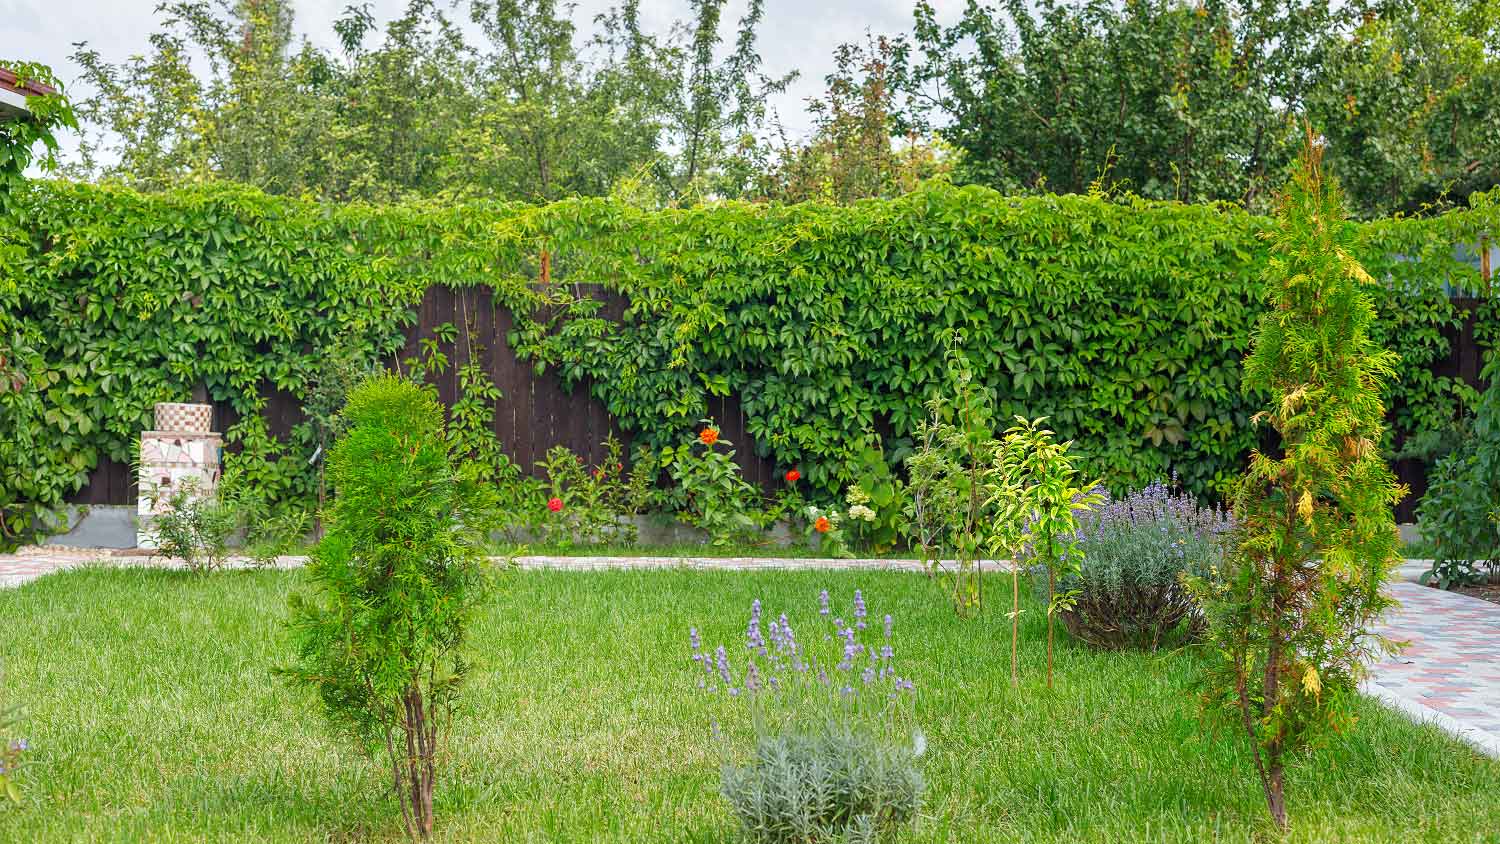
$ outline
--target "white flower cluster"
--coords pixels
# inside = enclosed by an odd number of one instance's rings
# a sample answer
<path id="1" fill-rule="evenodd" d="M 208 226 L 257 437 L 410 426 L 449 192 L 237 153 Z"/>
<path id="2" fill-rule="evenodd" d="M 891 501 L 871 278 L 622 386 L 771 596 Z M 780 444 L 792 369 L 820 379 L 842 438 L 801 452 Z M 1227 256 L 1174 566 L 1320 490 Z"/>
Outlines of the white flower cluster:
<path id="1" fill-rule="evenodd" d="M 868 522 L 873 522 L 876 517 L 875 511 L 869 507 L 870 497 L 858 483 L 849 487 L 846 494 L 846 502 L 851 505 L 848 510 L 848 515 L 850 519 Z"/>

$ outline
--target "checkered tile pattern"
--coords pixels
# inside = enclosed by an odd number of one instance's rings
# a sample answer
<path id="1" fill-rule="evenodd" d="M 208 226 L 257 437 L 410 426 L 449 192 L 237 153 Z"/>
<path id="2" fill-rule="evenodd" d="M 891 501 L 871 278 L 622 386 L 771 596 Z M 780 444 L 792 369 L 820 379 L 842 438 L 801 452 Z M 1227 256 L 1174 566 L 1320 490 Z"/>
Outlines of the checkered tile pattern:
<path id="1" fill-rule="evenodd" d="M 205 404 L 173 403 L 156 403 L 155 408 L 155 423 L 157 431 L 168 432 L 207 432 L 211 431 L 212 406 Z"/>
<path id="2" fill-rule="evenodd" d="M 1403 605 L 1382 624 L 1381 633 L 1394 640 L 1410 642 L 1399 654 L 1374 667 L 1370 680 L 1391 694 L 1453 720 L 1465 731 L 1474 731 L 1471 740 L 1500 748 L 1500 605 L 1407 582 L 1392 585 L 1390 592 Z"/>

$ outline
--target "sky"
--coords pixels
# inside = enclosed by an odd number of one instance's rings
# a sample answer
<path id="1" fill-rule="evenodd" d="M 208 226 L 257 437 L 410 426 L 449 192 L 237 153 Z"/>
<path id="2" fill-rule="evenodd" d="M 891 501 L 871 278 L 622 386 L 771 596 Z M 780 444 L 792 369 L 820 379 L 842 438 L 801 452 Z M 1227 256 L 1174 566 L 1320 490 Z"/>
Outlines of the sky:
<path id="1" fill-rule="evenodd" d="M 765 0 L 765 15 L 759 30 L 759 47 L 767 74 L 776 76 L 796 68 L 801 77 L 772 103 L 791 136 L 802 137 L 809 128 L 804 108 L 805 99 L 822 93 L 824 77 L 833 70 L 832 50 L 841 43 L 863 39 L 865 33 L 894 34 L 910 31 L 915 0 Z M 78 67 L 69 60 L 74 42 L 85 41 L 107 61 L 118 62 L 149 50 L 148 38 L 157 26 L 156 0 L 0 0 L 0 58 L 41 62 L 52 67 L 66 87 L 80 76 Z M 336 50 L 338 44 L 331 24 L 353 0 L 295 0 L 296 32 L 319 46 Z M 688 16 L 686 0 L 642 0 L 643 23 L 650 32 L 665 32 L 672 22 Z M 577 0 L 574 20 L 582 34 L 590 29 L 594 16 L 619 0 Z M 404 9 L 408 0 L 370 0 L 371 11 L 382 25 Z M 746 0 L 729 0 L 723 13 L 725 40 L 732 43 L 734 26 L 746 6 Z M 961 12 L 964 0 L 931 0 L 942 22 L 955 20 Z M 74 137 L 61 138 L 65 152 L 77 145 Z M 450 13 L 453 20 L 467 20 L 467 13 L 461 8 Z"/>

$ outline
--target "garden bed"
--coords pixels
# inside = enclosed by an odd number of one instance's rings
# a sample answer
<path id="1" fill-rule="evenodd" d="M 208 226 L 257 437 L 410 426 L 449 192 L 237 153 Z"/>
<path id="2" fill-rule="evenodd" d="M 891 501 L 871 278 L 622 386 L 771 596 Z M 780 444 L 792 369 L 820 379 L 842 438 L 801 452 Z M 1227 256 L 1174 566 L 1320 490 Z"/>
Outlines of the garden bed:
<path id="1" fill-rule="evenodd" d="M 873 613 L 894 613 L 899 661 L 917 684 L 917 717 L 928 738 L 926 797 L 919 822 L 900 841 L 1252 841 L 1268 832 L 1265 807 L 1242 736 L 1201 733 L 1190 690 L 1193 673 L 1185 654 L 1097 654 L 1063 640 L 1057 653 L 1057 690 L 1045 690 L 1043 617 L 1034 603 L 1023 617 L 1022 689 L 1009 687 L 1008 621 L 997 603 L 979 620 L 960 621 L 924 576 L 898 572 L 523 571 L 503 575 L 499 593 L 473 629 L 474 668 L 444 778 L 437 787 L 438 841 L 721 841 L 735 838 L 733 822 L 716 792 L 719 758 L 708 738 L 711 717 L 734 723 L 724 699 L 699 696 L 688 659 L 687 627 L 697 625 L 707 642 L 742 642 L 746 610 L 758 596 L 770 611 L 813 612 L 819 588 L 845 598 L 861 587 Z M 59 574 L 0 595 L 0 611 L 12 632 L 5 659 L 7 695 L 27 710 L 22 732 L 33 746 L 26 805 L 4 811 L 0 840 L 223 841 L 400 840 L 396 803 L 379 795 L 388 779 L 328 735 L 315 701 L 279 682 L 270 671 L 292 659 L 283 628 L 287 595 L 305 577 L 302 571 L 225 572 L 205 577 L 175 571 L 89 569 Z M 1370 701 L 1360 702 L 1358 727 L 1290 771 L 1295 841 L 1474 841 L 1500 826 L 1500 764 Z M 1008 584 L 996 580 L 985 587 L 997 599 Z"/>

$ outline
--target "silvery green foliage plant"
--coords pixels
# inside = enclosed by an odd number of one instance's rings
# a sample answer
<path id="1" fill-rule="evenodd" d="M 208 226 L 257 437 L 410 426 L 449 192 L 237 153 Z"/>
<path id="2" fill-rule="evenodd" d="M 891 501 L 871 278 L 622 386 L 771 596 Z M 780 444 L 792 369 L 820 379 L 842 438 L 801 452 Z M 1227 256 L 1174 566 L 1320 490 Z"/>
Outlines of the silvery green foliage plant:
<path id="1" fill-rule="evenodd" d="M 1079 535 L 1080 565 L 1057 579 L 1057 589 L 1075 593 L 1071 606 L 1058 614 L 1071 635 L 1093 646 L 1106 649 L 1140 648 L 1154 649 L 1177 638 L 1199 633 L 1203 619 L 1184 583 L 1184 576 L 1210 577 L 1223 558 L 1223 542 L 1234 525 L 1228 511 L 1200 506 L 1193 497 L 1159 481 L 1120 498 L 1108 498 L 1093 511 L 1081 514 Z"/>
<path id="2" fill-rule="evenodd" d="M 0 699 L 0 799 L 8 800 L 14 803 L 19 803 L 23 800 L 17 775 L 24 765 L 24 754 L 30 749 L 27 741 L 23 738 L 5 740 L 6 733 L 16 725 L 19 715 L 19 707 L 7 707 Z M 4 690 L 3 677 L 0 677 L 0 691 Z"/>
<path id="3" fill-rule="evenodd" d="M 915 684 L 897 672 L 893 643 L 894 619 L 889 615 L 872 624 L 862 592 L 855 590 L 847 624 L 825 589 L 818 598 L 818 622 L 805 634 L 794 629 L 786 612 L 764 624 L 760 600 L 752 604 L 743 648 L 706 650 L 696 627 L 689 632 L 696 683 L 705 695 L 726 697 L 747 714 L 754 749 L 747 755 L 733 753 L 731 736 L 738 732 L 714 722 L 712 731 L 724 755 L 721 790 L 748 837 L 758 842 L 874 841 L 915 817 L 925 783 L 918 762 L 926 741 L 912 726 L 911 705 Z"/>

